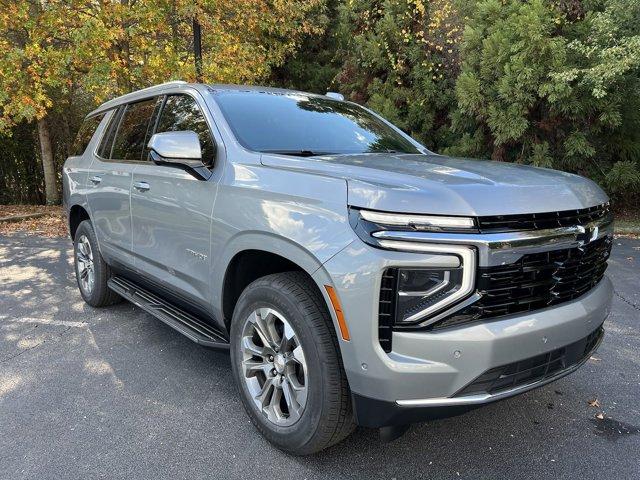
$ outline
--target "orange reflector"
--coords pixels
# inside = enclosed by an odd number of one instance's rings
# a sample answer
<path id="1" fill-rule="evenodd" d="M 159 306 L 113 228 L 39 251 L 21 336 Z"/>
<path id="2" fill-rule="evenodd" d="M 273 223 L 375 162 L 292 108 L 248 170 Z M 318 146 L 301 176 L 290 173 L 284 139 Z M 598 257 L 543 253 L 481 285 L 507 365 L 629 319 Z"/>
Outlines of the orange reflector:
<path id="1" fill-rule="evenodd" d="M 344 316 L 338 296 L 333 287 L 325 284 L 325 288 L 328 294 L 334 309 L 336 315 L 342 338 L 346 341 L 350 341 L 350 336 L 349 332 Z"/>

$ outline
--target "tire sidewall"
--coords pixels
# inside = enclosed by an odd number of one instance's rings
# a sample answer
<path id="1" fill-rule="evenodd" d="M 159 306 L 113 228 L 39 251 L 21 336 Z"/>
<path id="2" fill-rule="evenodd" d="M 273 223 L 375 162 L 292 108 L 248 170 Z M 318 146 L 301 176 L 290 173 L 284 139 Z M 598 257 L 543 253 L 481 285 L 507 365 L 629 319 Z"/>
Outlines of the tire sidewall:
<path id="1" fill-rule="evenodd" d="M 233 373 L 239 388 L 244 406 L 256 427 L 273 443 L 286 451 L 298 450 L 310 442 L 317 430 L 324 410 L 326 391 L 322 356 L 318 349 L 312 329 L 303 321 L 304 317 L 301 307 L 295 301 L 275 288 L 260 284 L 253 288 L 248 287 L 239 299 L 234 312 L 231 329 L 231 356 Z M 295 424 L 288 426 L 278 426 L 269 421 L 256 407 L 247 388 L 241 368 L 242 360 L 242 353 L 239 347 L 244 323 L 252 311 L 264 307 L 274 309 L 286 317 L 297 335 L 304 352 L 307 365 L 307 376 L 306 381 L 308 386 L 307 401 L 302 416 Z"/>
<path id="2" fill-rule="evenodd" d="M 95 305 L 98 301 L 101 295 L 100 288 L 102 287 L 101 282 L 105 275 L 105 265 L 100 253 L 96 237 L 92 226 L 90 222 L 85 220 L 78 227 L 75 233 L 74 242 L 74 268 L 79 291 L 84 300 L 90 305 Z M 82 288 L 80 283 L 77 258 L 78 242 L 82 235 L 86 236 L 89 241 L 92 250 L 94 270 L 94 285 L 90 294 L 87 294 Z"/>

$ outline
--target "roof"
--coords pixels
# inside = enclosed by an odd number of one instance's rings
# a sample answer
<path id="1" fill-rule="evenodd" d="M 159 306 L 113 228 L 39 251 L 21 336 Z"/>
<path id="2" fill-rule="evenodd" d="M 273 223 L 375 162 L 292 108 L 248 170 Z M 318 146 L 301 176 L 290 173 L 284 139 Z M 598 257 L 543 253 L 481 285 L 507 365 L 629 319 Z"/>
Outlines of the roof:
<path id="1" fill-rule="evenodd" d="M 219 84 L 211 84 L 207 86 L 211 92 L 222 92 L 226 91 L 231 92 L 243 92 L 266 93 L 272 93 L 289 94 L 293 93 L 309 95 L 318 95 L 313 93 L 296 90 L 265 86 L 253 85 L 241 85 Z"/>
<path id="2" fill-rule="evenodd" d="M 129 102 L 141 100 L 145 98 L 160 94 L 165 90 L 172 87 L 193 87 L 198 89 L 207 88 L 211 93 L 228 92 L 243 92 L 291 94 L 302 94 L 312 96 L 324 96 L 322 95 L 296 90 L 264 86 L 246 85 L 216 84 L 189 83 L 184 81 L 177 80 L 160 84 L 132 92 L 112 99 L 104 103 L 87 115 L 91 116 Z"/>

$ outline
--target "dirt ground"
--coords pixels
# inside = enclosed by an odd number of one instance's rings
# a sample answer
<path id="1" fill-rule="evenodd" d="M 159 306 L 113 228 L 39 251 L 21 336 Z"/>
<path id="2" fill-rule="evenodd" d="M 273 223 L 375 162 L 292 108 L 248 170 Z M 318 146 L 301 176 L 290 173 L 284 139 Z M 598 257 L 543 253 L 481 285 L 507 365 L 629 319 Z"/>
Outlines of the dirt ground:
<path id="1" fill-rule="evenodd" d="M 16 233 L 23 233 L 47 237 L 64 237 L 68 235 L 64 214 L 61 206 L 8 205 L 0 205 L 0 218 L 24 215 L 35 213 L 46 213 L 43 217 L 25 219 L 17 221 L 6 222 L 0 222 L 0 235 L 8 235 Z"/>

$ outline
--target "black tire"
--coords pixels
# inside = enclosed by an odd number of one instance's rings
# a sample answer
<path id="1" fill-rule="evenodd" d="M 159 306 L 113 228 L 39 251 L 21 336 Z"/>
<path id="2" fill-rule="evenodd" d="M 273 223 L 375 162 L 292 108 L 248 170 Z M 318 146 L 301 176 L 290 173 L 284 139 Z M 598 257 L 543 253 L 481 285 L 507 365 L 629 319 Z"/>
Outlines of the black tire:
<path id="1" fill-rule="evenodd" d="M 350 393 L 340 354 L 335 330 L 326 305 L 312 280 L 303 272 L 286 272 L 265 276 L 251 283 L 241 294 L 234 311 L 231 327 L 231 350 L 232 368 L 244 407 L 257 429 L 273 444 L 282 450 L 295 455 L 305 455 L 317 452 L 341 441 L 355 429 L 352 411 Z M 242 352 L 240 347 L 243 326 L 250 314 L 259 308 L 271 308 L 283 314 L 294 329 L 304 351 L 308 374 L 308 390 L 305 407 L 300 417 L 293 425 L 283 426 L 271 422 L 255 404 L 247 386 L 242 370 Z"/>
<path id="2" fill-rule="evenodd" d="M 79 290 L 85 302 L 94 307 L 102 307 L 115 304 L 123 300 L 120 296 L 107 287 L 107 283 L 112 274 L 109 265 L 105 262 L 100 253 L 96 236 L 91 223 L 89 220 L 84 220 L 78 227 L 75 233 L 74 240 L 74 266 Z M 81 285 L 78 257 L 79 243 L 84 236 L 87 239 L 90 245 L 93 258 L 93 265 L 94 279 L 93 286 L 89 292 Z"/>

